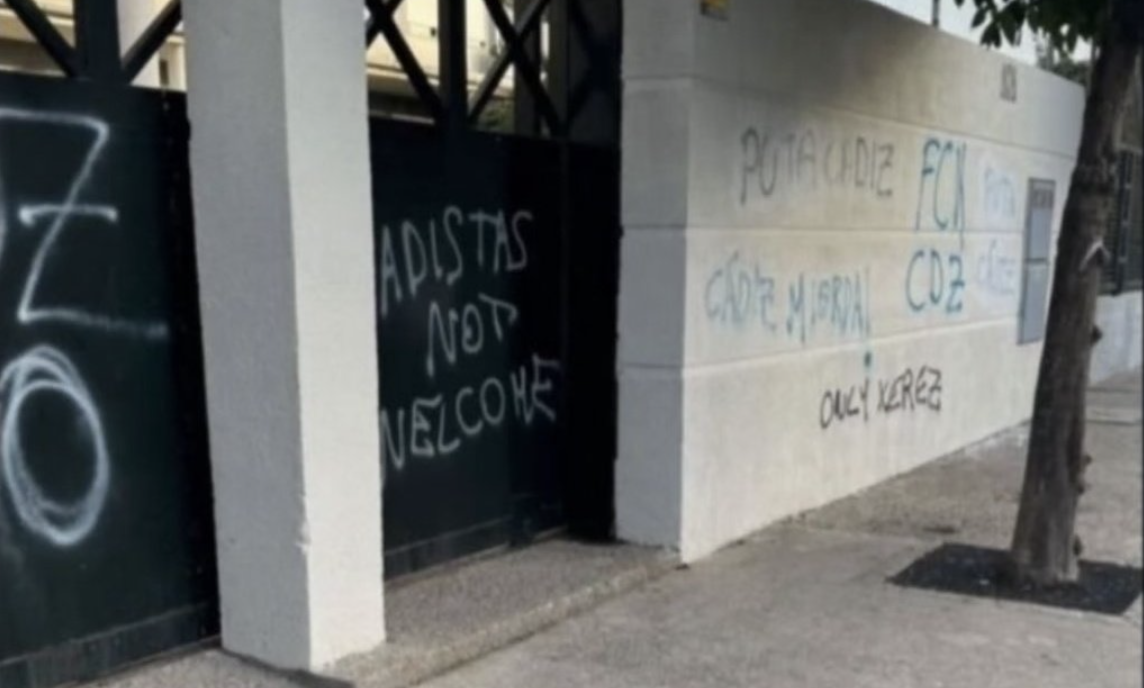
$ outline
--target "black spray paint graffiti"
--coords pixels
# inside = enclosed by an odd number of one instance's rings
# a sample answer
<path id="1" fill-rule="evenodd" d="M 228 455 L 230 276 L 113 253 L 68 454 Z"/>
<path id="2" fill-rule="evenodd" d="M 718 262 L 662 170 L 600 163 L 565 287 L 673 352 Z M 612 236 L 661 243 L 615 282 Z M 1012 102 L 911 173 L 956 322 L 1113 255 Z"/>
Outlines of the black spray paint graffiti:
<path id="1" fill-rule="evenodd" d="M 65 353 L 51 346 L 39 343 L 5 364 L 0 376 L 0 496 L 6 497 L 18 521 L 29 532 L 59 548 L 73 547 L 84 541 L 98 524 L 111 486 L 112 458 L 99 408 L 82 374 Z M 164 322 L 126 319 L 63 303 L 46 303 L 38 296 L 45 281 L 42 277 L 78 220 L 114 229 L 120 220 L 116 206 L 90 203 L 86 199 L 89 183 L 110 138 L 109 126 L 100 120 L 89 116 L 0 108 L 0 125 L 31 125 L 56 128 L 64 135 L 82 137 L 89 147 L 61 197 L 16 205 L 13 211 L 7 205 L 11 192 L 0 188 L 0 217 L 15 216 L 25 232 L 43 232 L 27 270 L 15 315 L 16 324 L 27 329 L 38 324 L 51 324 L 69 329 L 154 342 L 167 340 L 169 330 Z M 33 464 L 46 458 L 35 455 L 25 443 L 22 430 L 29 400 L 49 394 L 71 406 L 90 451 L 91 469 L 75 469 L 90 476 L 86 488 L 67 499 L 52 495 L 38 482 Z M 6 219 L 0 221 L 0 269 L 4 268 L 4 251 L 8 230 Z"/>
<path id="2" fill-rule="evenodd" d="M 892 172 L 895 148 L 893 144 L 862 135 L 840 137 L 823 135 L 811 128 L 782 133 L 750 127 L 740 137 L 742 153 L 740 204 L 745 204 L 753 197 L 769 198 L 790 189 L 851 188 L 865 191 L 876 198 L 887 199 L 893 196 Z"/>
<path id="3" fill-rule="evenodd" d="M 868 377 L 861 382 L 844 387 L 830 389 L 822 394 L 819 410 L 820 428 L 825 429 L 852 419 L 868 422 L 873 415 L 889 416 L 894 414 L 926 410 L 939 414 L 942 408 L 942 371 L 929 365 L 923 365 L 916 368 L 908 368 L 896 376 L 876 381 L 876 387 L 872 385 L 872 380 Z"/>
<path id="4" fill-rule="evenodd" d="M 470 380 L 443 379 L 447 373 L 465 374 L 465 360 L 476 361 L 493 350 L 515 350 L 513 332 L 521 321 L 521 310 L 513 300 L 479 290 L 468 300 L 452 289 L 469 279 L 505 279 L 529 269 L 529 253 L 525 237 L 534 221 L 531 211 L 472 211 L 450 206 L 438 217 L 420 225 L 408 220 L 380 229 L 379 308 L 383 325 L 403 305 L 418 312 L 416 322 L 425 328 L 424 393 L 395 408 L 385 405 L 381 413 L 381 430 L 386 453 L 393 468 L 403 471 L 410 456 L 425 459 L 454 455 L 468 442 L 511 421 L 525 428 L 542 418 L 551 424 L 557 421 L 555 387 L 561 364 L 534 351 L 513 368 Z M 426 296 L 435 287 L 437 297 Z"/>
<path id="5" fill-rule="evenodd" d="M 822 335 L 843 339 L 863 339 L 870 334 L 870 300 L 868 270 L 858 270 L 822 274 L 800 273 L 792 278 L 783 279 L 765 269 L 760 261 L 743 258 L 736 249 L 710 273 L 705 286 L 704 299 L 705 313 L 710 323 L 737 331 L 758 331 L 804 344 Z"/>
<path id="6" fill-rule="evenodd" d="M 957 314 L 963 310 L 966 283 L 963 253 L 966 222 L 965 179 L 967 143 L 932 138 L 927 140 L 923 148 L 920 181 L 915 219 L 915 232 L 957 233 L 960 245 L 954 250 L 940 249 L 934 246 L 921 247 L 914 251 L 907 266 L 905 284 L 905 299 L 911 311 L 917 313 L 929 310 L 941 310 L 948 314 Z"/>

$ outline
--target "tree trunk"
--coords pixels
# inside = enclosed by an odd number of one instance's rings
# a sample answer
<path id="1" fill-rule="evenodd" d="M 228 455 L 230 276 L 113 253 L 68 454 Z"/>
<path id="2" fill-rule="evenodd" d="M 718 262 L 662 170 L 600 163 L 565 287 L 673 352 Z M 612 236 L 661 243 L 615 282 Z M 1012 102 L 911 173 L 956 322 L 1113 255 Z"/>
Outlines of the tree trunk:
<path id="1" fill-rule="evenodd" d="M 1063 213 L 1042 359 L 1038 376 L 1025 475 L 1011 553 L 1016 579 L 1025 585 L 1050 586 L 1076 581 L 1079 542 L 1074 533 L 1078 498 L 1084 490 L 1084 471 L 1089 459 L 1084 451 L 1086 393 L 1092 348 L 1095 344 L 1094 315 L 1105 253 L 1101 244 L 1109 219 L 1114 185 L 1118 123 L 1141 47 L 1141 0 L 1111 0 L 1111 19 L 1102 36 L 1086 103 L 1078 158 Z"/>

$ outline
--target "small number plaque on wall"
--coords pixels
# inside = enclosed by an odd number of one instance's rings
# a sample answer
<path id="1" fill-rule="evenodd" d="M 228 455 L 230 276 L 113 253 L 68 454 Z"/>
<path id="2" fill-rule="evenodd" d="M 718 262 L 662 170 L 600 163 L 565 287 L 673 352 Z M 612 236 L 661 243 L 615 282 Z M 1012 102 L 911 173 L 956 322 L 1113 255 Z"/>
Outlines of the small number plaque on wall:
<path id="1" fill-rule="evenodd" d="M 700 9 L 703 16 L 721 20 L 726 20 L 728 17 L 728 12 L 730 0 L 700 0 Z"/>

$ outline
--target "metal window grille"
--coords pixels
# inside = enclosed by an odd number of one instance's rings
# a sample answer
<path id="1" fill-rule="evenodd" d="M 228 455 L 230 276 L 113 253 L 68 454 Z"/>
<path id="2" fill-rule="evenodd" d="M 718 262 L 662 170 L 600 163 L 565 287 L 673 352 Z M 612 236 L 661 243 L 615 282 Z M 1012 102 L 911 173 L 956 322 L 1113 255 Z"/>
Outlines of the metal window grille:
<path id="1" fill-rule="evenodd" d="M 117 0 L 75 0 L 74 5 L 74 41 L 69 41 L 52 22 L 47 12 L 34 0 L 4 0 L 0 5 L 9 8 L 65 78 L 128 85 L 137 77 L 155 56 L 182 21 L 181 0 L 170 0 L 131 45 L 124 52 L 119 29 Z"/>
<path id="2" fill-rule="evenodd" d="M 415 0 L 365 0 L 367 15 L 365 32 L 366 48 L 383 39 L 408 84 L 415 104 L 390 107 L 391 114 L 413 114 L 448 129 L 486 129 L 492 106 L 509 107 L 512 131 L 519 134 L 565 139 L 595 139 L 614 143 L 619 133 L 606 125 L 601 132 L 600 122 L 615 122 L 620 98 L 619 77 L 612 68 L 618 55 L 619 7 L 615 0 L 481 0 L 496 35 L 495 40 L 484 39 L 493 52 L 479 80 L 472 84 L 466 8 L 466 0 L 437 0 L 437 70 L 432 74 L 422 64 L 397 20 L 399 10 Z M 593 117 L 592 109 L 608 111 L 608 116 Z M 511 70 L 512 87 L 504 83 Z"/>

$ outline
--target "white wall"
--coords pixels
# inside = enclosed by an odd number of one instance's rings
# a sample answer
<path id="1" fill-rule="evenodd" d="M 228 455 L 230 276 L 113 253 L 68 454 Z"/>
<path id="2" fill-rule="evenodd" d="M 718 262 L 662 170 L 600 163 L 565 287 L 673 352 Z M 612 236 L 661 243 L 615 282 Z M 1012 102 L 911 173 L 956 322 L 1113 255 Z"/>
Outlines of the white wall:
<path id="1" fill-rule="evenodd" d="M 1104 336 L 1094 349 L 1090 369 L 1090 379 L 1094 382 L 1099 382 L 1120 373 L 1136 369 L 1142 365 L 1142 328 L 1144 324 L 1144 296 L 1139 290 L 1118 295 L 1101 296 L 1098 302 L 1096 321 Z"/>
<path id="2" fill-rule="evenodd" d="M 727 22 L 700 16 L 691 0 L 628 0 L 625 61 L 624 206 L 620 358 L 621 406 L 617 501 L 620 535 L 627 539 L 675 546 L 690 560 L 784 516 L 822 504 L 1018 423 L 1030 412 L 1039 345 L 1017 346 L 1027 179 L 1056 180 L 1054 225 L 1065 200 L 1083 105 L 1079 87 L 859 0 L 760 0 L 732 3 Z M 921 405 L 911 383 L 912 408 L 879 411 L 879 391 L 924 378 Z M 1017 70 L 1017 103 L 1001 100 L 1002 66 Z M 849 398 L 857 416 L 823 419 L 834 397 Z M 928 266 L 936 267 L 931 303 Z"/>

